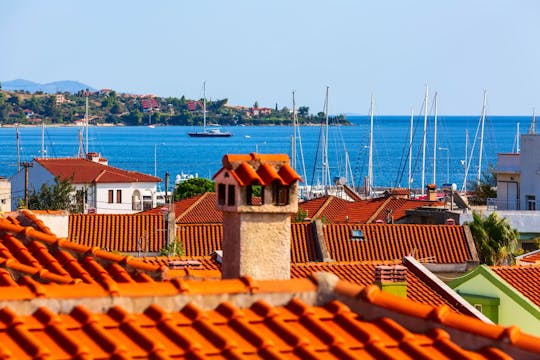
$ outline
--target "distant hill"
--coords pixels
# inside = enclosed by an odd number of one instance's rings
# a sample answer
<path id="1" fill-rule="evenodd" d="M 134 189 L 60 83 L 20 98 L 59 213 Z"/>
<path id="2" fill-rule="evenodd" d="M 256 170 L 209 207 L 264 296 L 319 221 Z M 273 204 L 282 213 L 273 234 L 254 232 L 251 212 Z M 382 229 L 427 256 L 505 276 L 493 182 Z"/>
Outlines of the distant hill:
<path id="1" fill-rule="evenodd" d="M 52 83 L 41 84 L 26 80 L 22 79 L 17 79 L 9 81 L 2 81 L 2 90 L 13 91 L 18 90 L 27 91 L 31 93 L 34 93 L 38 91 L 42 91 L 45 93 L 49 93 L 53 94 L 59 92 L 66 92 L 75 93 L 81 90 L 88 89 L 95 92 L 95 89 L 88 85 L 75 81 L 68 80 L 51 82 Z"/>

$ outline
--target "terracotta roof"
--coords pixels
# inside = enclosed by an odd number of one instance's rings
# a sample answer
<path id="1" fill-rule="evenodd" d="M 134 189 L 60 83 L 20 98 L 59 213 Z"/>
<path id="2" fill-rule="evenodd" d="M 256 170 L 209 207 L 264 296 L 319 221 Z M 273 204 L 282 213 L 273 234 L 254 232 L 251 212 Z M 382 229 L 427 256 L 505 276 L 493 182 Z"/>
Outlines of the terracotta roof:
<path id="1" fill-rule="evenodd" d="M 489 268 L 510 285 L 531 301 L 538 306 L 540 306 L 540 293 L 539 289 L 540 279 L 540 265 L 534 265 L 530 266 L 496 266 Z"/>
<path id="2" fill-rule="evenodd" d="M 222 211 L 216 208 L 216 192 L 208 192 L 203 194 L 181 200 L 174 203 L 174 207 L 177 224 L 216 223 L 222 223 L 223 221 Z M 140 214 L 146 214 L 148 213 L 161 214 L 161 206 L 147 211 Z"/>
<path id="3" fill-rule="evenodd" d="M 166 229 L 167 225 L 161 214 L 138 214 L 134 215 L 126 214 L 71 214 L 69 217 L 69 240 L 82 245 L 107 249 L 122 252 L 159 252 L 166 244 L 167 233 Z"/>
<path id="4" fill-rule="evenodd" d="M 392 196 L 376 198 L 368 200 L 348 201 L 332 196 L 326 196 L 324 197 L 299 203 L 299 208 L 308 212 L 308 217 L 312 219 L 324 219 L 328 222 L 335 223 L 374 223 L 378 220 L 386 221 L 388 215 L 392 216 L 395 222 L 406 216 L 406 210 L 415 209 L 419 207 L 434 206 L 442 206 L 445 204 L 440 202 L 405 199 Z"/>
<path id="5" fill-rule="evenodd" d="M 133 307 L 126 303 L 115 304 L 105 295 L 92 301 L 103 301 L 102 306 L 95 307 L 76 291 L 66 300 L 50 297 L 58 306 L 46 300 L 28 312 L 19 306 L 0 309 L 0 355 L 4 358 L 158 358 L 256 358 L 347 359 L 368 358 L 395 359 L 400 358 L 453 359 L 534 358 L 540 354 L 539 338 L 522 333 L 515 327 L 506 328 L 487 324 L 473 318 L 455 313 L 445 306 L 435 307 L 415 303 L 380 291 L 376 286 L 360 287 L 320 275 L 315 280 L 255 281 L 246 278 L 220 281 L 161 283 L 154 288 L 140 286 L 132 289 L 139 300 Z M 177 302 L 170 301 L 172 295 Z"/>
<path id="6" fill-rule="evenodd" d="M 386 224 L 325 224 L 324 231 L 326 244 L 332 258 L 337 261 L 362 261 L 385 260 L 397 260 L 411 254 L 416 258 L 423 261 L 443 264 L 448 263 L 465 263 L 474 259 L 468 244 L 464 226 L 452 225 L 387 224 Z M 361 230 L 364 239 L 353 239 L 352 232 L 353 228 Z"/>
<path id="7" fill-rule="evenodd" d="M 152 282 L 156 279 L 163 277 L 164 268 L 139 261 L 129 256 L 112 254 L 95 247 L 89 247 L 58 238 L 38 219 L 34 218 L 35 226 L 21 226 L 15 219 L 0 219 L 0 286 L 6 286 L 25 285 L 39 288 L 38 284 L 54 283 L 59 284 L 97 284 L 103 289 L 113 291 L 117 283 L 127 283 Z M 26 215 L 31 217 L 31 213 L 27 211 Z"/>
<path id="8" fill-rule="evenodd" d="M 402 260 L 393 262 L 386 261 L 358 262 L 348 262 L 334 263 L 328 262 L 324 263 L 320 262 L 316 263 L 296 264 L 291 264 L 291 278 L 301 278 L 308 277 L 315 272 L 327 272 L 335 274 L 339 279 L 362 286 L 367 286 L 374 283 L 375 268 L 379 265 L 398 264 L 402 264 Z M 417 302 L 434 306 L 446 305 L 450 306 L 452 305 L 439 294 L 418 278 L 414 273 L 407 271 L 407 298 Z"/>
<path id="9" fill-rule="evenodd" d="M 236 180 L 240 186 L 245 186 L 255 184 L 266 186 L 276 182 L 282 185 L 290 185 L 298 180 L 302 180 L 295 170 L 290 167 L 288 154 L 262 154 L 252 153 L 250 154 L 229 154 L 224 156 L 222 160 L 223 166 L 214 176 L 214 179 L 221 171 L 228 171 Z"/>
<path id="10" fill-rule="evenodd" d="M 194 256 L 207 256 L 218 250 L 222 249 L 222 224 L 182 224 L 177 226 L 177 237 L 182 245 L 185 256 L 193 257 Z M 318 256 L 314 237 L 309 223 L 293 223 L 291 226 L 292 237 L 291 242 L 291 262 L 305 262 L 318 260 Z"/>
<path id="11" fill-rule="evenodd" d="M 222 224 L 182 224 L 177 227 L 177 239 L 182 245 L 184 255 L 189 256 L 207 256 L 213 253 L 214 251 L 222 249 Z"/>
<path id="12" fill-rule="evenodd" d="M 73 178 L 72 181 L 75 184 L 80 184 L 96 182 L 97 183 L 111 183 L 154 182 L 161 182 L 160 178 L 133 171 L 129 171 L 98 163 L 90 160 L 79 158 L 56 158 L 52 159 L 33 159 L 50 172 L 55 177 L 59 176 L 61 180 Z"/>
<path id="13" fill-rule="evenodd" d="M 518 260 L 519 258 L 519 264 L 527 265 L 534 264 L 540 264 L 540 249 L 519 256 L 515 259 Z"/>

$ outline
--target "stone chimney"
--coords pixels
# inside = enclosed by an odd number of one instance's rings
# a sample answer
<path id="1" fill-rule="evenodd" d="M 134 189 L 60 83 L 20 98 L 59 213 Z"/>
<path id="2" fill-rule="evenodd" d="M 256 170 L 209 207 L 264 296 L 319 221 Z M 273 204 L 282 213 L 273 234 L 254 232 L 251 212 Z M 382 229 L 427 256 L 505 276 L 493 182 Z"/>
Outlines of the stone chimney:
<path id="1" fill-rule="evenodd" d="M 431 201 L 437 201 L 437 197 L 436 184 L 428 184 L 427 186 L 428 200 Z"/>
<path id="2" fill-rule="evenodd" d="M 302 179 L 289 165 L 289 157 L 284 154 L 272 155 L 251 153 L 243 155 L 225 155 L 222 160 L 223 166 L 215 175 L 217 199 L 217 208 L 223 211 L 223 238 L 222 247 L 223 253 L 222 274 L 223 278 L 235 278 L 248 275 L 255 279 L 290 279 L 291 228 L 291 215 L 298 211 L 298 188 L 297 181 Z"/>
<path id="3" fill-rule="evenodd" d="M 395 295 L 403 297 L 407 297 L 407 282 L 406 278 L 407 270 L 405 266 L 399 265 L 378 265 L 375 269 L 375 278 L 374 283 L 379 286 L 381 290 Z"/>

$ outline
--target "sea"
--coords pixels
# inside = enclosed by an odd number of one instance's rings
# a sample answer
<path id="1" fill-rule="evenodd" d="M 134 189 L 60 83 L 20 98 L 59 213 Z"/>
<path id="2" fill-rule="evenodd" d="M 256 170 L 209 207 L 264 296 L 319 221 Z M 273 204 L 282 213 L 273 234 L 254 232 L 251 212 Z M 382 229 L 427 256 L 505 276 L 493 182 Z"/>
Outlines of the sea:
<path id="1" fill-rule="evenodd" d="M 226 154 L 260 153 L 264 154 L 277 153 L 293 154 L 292 150 L 293 126 L 234 126 L 221 128 L 234 134 L 229 138 L 191 138 L 186 133 L 200 129 L 193 127 L 171 126 L 139 127 L 115 126 L 89 126 L 88 131 L 88 151 L 100 153 L 113 166 L 165 178 L 165 173 L 169 172 L 171 187 L 176 179 L 194 176 L 210 178 L 222 167 L 222 157 Z M 410 153 L 412 161 L 412 187 L 417 188 L 432 183 L 455 183 L 459 189 L 475 180 L 478 175 L 480 139 L 482 134 L 480 116 L 438 116 L 435 138 L 435 118 L 431 115 L 427 120 L 425 153 L 423 144 L 424 134 L 424 116 L 415 116 L 413 120 L 413 136 L 412 147 L 410 140 L 410 116 L 375 116 L 373 129 L 373 184 L 378 187 L 407 187 Z M 312 185 L 321 184 L 323 175 L 321 143 L 328 143 L 328 164 L 331 179 L 346 178 L 349 185 L 356 186 L 363 185 L 368 171 L 370 116 L 346 116 L 352 126 L 328 126 L 328 137 L 320 135 L 324 128 L 318 125 L 300 126 L 296 144 L 296 157 L 297 171 L 304 179 L 304 184 Z M 39 127 L 0 127 L 0 177 L 8 178 L 18 171 L 17 161 L 29 161 L 42 155 L 42 143 L 44 143 L 44 156 L 51 158 L 78 156 L 81 151 L 81 137 L 84 143 L 86 135 L 81 135 L 83 128 L 72 126 L 47 126 L 43 129 Z M 487 172 L 490 166 L 496 166 L 497 154 L 516 152 L 519 146 L 518 133 L 528 133 L 533 117 L 521 116 L 486 116 L 484 123 L 481 173 Z M 19 139 L 19 156 L 17 156 L 17 135 Z M 422 163 L 424 163 L 424 182 L 422 182 Z"/>

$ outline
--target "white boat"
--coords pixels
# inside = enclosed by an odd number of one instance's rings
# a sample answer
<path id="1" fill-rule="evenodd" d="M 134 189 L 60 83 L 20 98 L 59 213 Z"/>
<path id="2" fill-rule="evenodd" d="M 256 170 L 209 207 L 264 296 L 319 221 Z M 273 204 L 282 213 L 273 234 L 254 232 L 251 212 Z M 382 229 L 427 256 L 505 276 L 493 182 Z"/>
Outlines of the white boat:
<path id="1" fill-rule="evenodd" d="M 232 136 L 232 133 L 227 131 L 224 132 L 217 128 L 213 129 L 207 129 L 206 118 L 206 107 L 205 86 L 205 82 L 203 82 L 203 131 L 190 132 L 187 134 L 191 137 L 228 137 Z"/>

